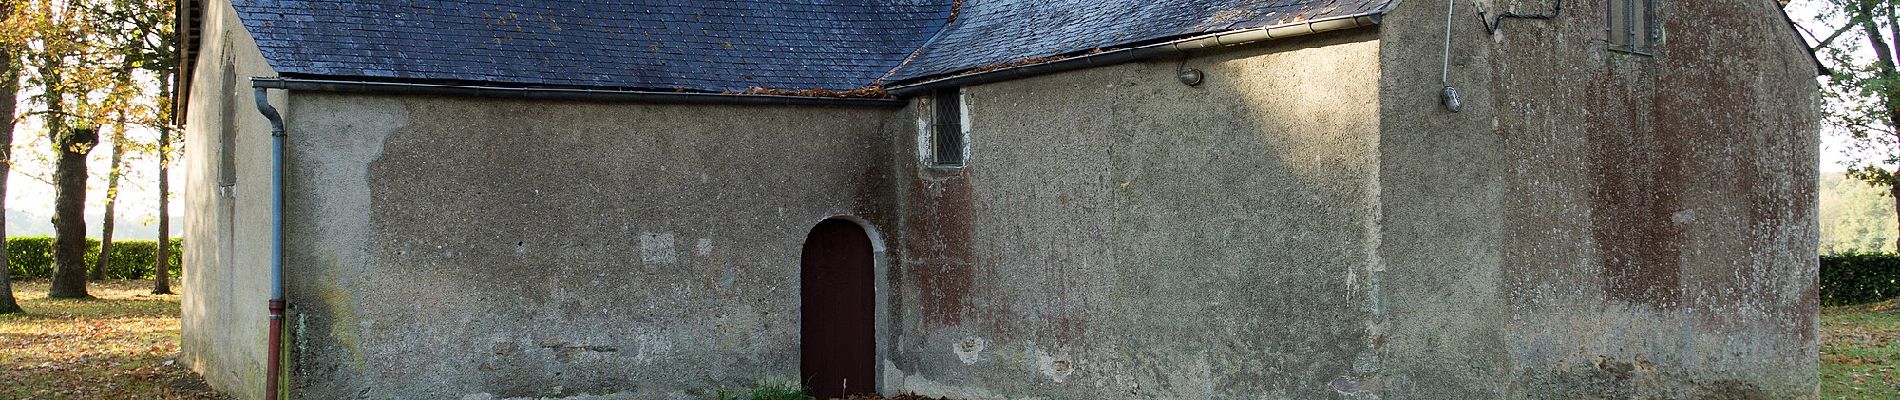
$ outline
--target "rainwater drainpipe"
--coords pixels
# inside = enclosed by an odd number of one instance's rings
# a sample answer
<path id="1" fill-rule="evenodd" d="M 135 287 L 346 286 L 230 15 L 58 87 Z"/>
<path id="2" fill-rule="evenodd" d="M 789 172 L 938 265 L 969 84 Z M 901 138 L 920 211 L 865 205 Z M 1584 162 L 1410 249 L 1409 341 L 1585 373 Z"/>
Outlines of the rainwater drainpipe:
<path id="1" fill-rule="evenodd" d="M 285 306 L 283 288 L 284 166 L 286 133 L 283 120 L 278 110 L 269 103 L 268 88 L 256 87 L 254 91 L 257 110 L 271 123 L 271 140 L 272 154 L 270 164 L 270 184 L 271 200 L 269 211 L 271 224 L 270 237 L 270 298 L 268 302 L 269 318 L 265 391 L 265 400 L 277 400 L 279 396 L 279 384 L 282 374 L 282 324 Z"/>

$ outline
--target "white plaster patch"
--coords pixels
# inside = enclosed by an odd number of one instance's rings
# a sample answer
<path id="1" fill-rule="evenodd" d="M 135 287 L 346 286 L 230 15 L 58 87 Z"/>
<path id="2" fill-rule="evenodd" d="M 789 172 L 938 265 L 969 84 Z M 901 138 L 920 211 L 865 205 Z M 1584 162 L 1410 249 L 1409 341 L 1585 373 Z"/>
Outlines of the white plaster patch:
<path id="1" fill-rule="evenodd" d="M 724 271 L 718 283 L 718 287 L 721 289 L 730 289 L 734 287 L 736 280 L 737 271 L 734 265 L 727 263 Z"/>
<path id="2" fill-rule="evenodd" d="M 886 359 L 882 361 L 883 372 L 880 381 L 883 387 L 879 388 L 881 392 L 889 393 L 892 392 L 902 392 L 907 391 L 904 387 L 905 377 L 904 373 L 901 369 L 897 368 L 893 361 Z"/>
<path id="3" fill-rule="evenodd" d="M 675 235 L 671 233 L 643 233 L 640 238 L 642 262 L 648 265 L 660 265 L 677 263 L 678 255 L 675 246 Z"/>
<path id="4" fill-rule="evenodd" d="M 502 398 L 489 393 L 481 393 L 462 396 L 459 400 L 634 400 L 644 398 L 632 393 L 624 392 L 601 395 L 585 394 L 565 397 L 514 397 Z M 564 392 L 566 388 L 556 385 L 554 392 Z M 682 393 L 669 398 L 682 398 Z"/>
<path id="5" fill-rule="evenodd" d="M 298 354 L 309 354 L 308 337 L 307 314 L 301 313 L 297 313 L 297 321 L 292 334 Z M 303 368 L 296 368 L 300 376 L 308 378 L 308 370 Z"/>
<path id="6" fill-rule="evenodd" d="M 636 338 L 637 349 L 633 360 L 643 365 L 651 365 L 660 357 L 672 353 L 673 349 L 673 344 L 669 341 L 656 335 L 644 334 Z"/>
<path id="7" fill-rule="evenodd" d="M 981 354 L 987 346 L 988 342 L 983 338 L 971 336 L 965 338 L 954 345 L 953 351 L 964 364 L 968 365 L 972 365 L 981 360 Z"/>
<path id="8" fill-rule="evenodd" d="M 1685 209 L 1672 214 L 1672 221 L 1678 224 L 1685 224 L 1694 222 L 1696 219 L 1696 215 L 1695 210 L 1691 209 Z"/>
<path id="9" fill-rule="evenodd" d="M 1329 387 L 1339 394 L 1349 397 L 1364 397 L 1377 398 L 1374 394 L 1378 391 L 1379 385 L 1379 381 L 1376 376 L 1368 378 L 1355 376 L 1340 376 L 1329 383 Z"/>
<path id="10" fill-rule="evenodd" d="M 927 397 L 942 397 L 972 400 L 1005 400 L 1009 398 L 983 388 L 949 385 L 934 381 L 919 374 L 906 375 L 903 371 L 896 368 L 894 364 L 886 360 L 884 376 L 887 380 L 887 385 L 884 389 L 889 392 L 908 392 Z M 902 382 L 896 387 L 890 387 L 890 382 Z M 891 379 L 894 375 L 901 379 Z M 1029 400 L 1034 398 L 1024 398 Z"/>
<path id="11" fill-rule="evenodd" d="M 1066 354 L 1066 350 L 1059 350 L 1053 354 L 1037 349 L 1036 352 L 1038 369 L 1046 376 L 1056 383 L 1063 383 L 1067 377 L 1073 373 L 1075 368 L 1074 364 L 1070 357 Z"/>
<path id="12" fill-rule="evenodd" d="M 918 160 L 920 164 L 928 164 L 931 145 L 931 131 L 934 108 L 930 103 L 929 96 L 920 96 L 916 105 L 918 111 L 916 123 L 917 132 L 916 141 Z"/>
<path id="13" fill-rule="evenodd" d="M 713 250 L 712 239 L 708 238 L 702 238 L 697 240 L 696 247 L 696 251 L 697 255 L 702 257 L 709 256 Z"/>

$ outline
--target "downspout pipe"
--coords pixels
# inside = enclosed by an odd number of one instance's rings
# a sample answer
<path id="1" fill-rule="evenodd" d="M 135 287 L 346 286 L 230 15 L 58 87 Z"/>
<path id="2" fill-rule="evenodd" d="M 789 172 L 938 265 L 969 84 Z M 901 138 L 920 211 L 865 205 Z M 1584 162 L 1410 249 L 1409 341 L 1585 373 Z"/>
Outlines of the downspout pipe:
<path id="1" fill-rule="evenodd" d="M 907 103 L 894 99 L 864 98 L 843 98 L 684 92 L 661 92 L 595 89 L 515 87 L 474 85 L 385 82 L 298 78 L 253 78 L 253 87 L 260 89 L 280 89 L 300 91 L 457 96 L 527 99 L 668 104 L 774 105 L 857 107 L 901 107 Z"/>
<path id="2" fill-rule="evenodd" d="M 944 77 L 912 84 L 891 86 L 888 90 L 893 96 L 902 98 L 915 96 L 940 88 L 971 86 L 1068 71 L 1114 65 L 1170 55 L 1177 55 L 1196 50 L 1251 44 L 1272 40 L 1379 25 L 1382 14 L 1377 13 L 1355 15 L 1275 26 L 1231 31 L 1186 38 L 1178 40 L 1138 47 L 1125 48 L 1044 63 L 999 69 L 985 72 Z"/>
<path id="3" fill-rule="evenodd" d="M 254 96 L 257 109 L 271 124 L 270 194 L 271 200 L 269 207 L 270 223 L 270 268 L 269 272 L 270 296 L 268 303 L 269 319 L 265 389 L 265 400 L 278 400 L 282 373 L 282 328 L 285 306 L 283 291 L 284 207 L 284 168 L 286 131 L 282 117 L 278 110 L 270 104 L 267 87 L 254 87 Z"/>

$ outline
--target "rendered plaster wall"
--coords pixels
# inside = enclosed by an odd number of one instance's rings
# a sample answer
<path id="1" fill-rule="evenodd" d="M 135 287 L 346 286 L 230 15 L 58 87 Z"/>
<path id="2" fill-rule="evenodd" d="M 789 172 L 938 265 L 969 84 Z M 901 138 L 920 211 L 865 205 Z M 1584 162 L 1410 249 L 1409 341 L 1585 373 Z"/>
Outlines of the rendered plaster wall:
<path id="1" fill-rule="evenodd" d="M 969 167 L 957 171 L 918 167 L 919 143 L 899 143 L 893 150 L 902 157 L 900 266 L 896 271 L 894 358 L 883 363 L 882 384 L 887 393 L 909 392 L 966 399 L 1037 398 L 1325 398 L 1340 390 L 1359 393 L 1380 359 L 1369 333 L 1378 331 L 1379 259 L 1378 59 L 1376 32 L 1364 30 L 1280 42 L 1267 47 L 1078 71 L 964 88 L 971 147 Z M 917 138 L 929 115 L 914 105 L 887 125 L 891 137 Z M 1206 83 L 1194 88 L 1176 81 L 1177 66 L 1206 70 Z"/>
<path id="2" fill-rule="evenodd" d="M 1382 30 L 1380 178 L 1388 328 L 1380 391 L 1388 398 L 1792 398 L 1814 396 L 1816 377 L 1815 187 L 1818 101 L 1814 69 L 1771 0 L 1656 2 L 1664 36 L 1651 57 L 1611 51 L 1603 40 L 1606 2 L 1568 2 L 1555 20 L 1509 19 L 1492 35 L 1479 23 L 1476 8 L 1532 14 L 1552 11 L 1556 0 L 1461 0 L 1453 14 L 1450 83 L 1463 91 L 1465 110 L 1454 114 L 1439 106 L 1447 8 L 1444 0 L 1404 1 L 1386 16 Z"/>
<path id="3" fill-rule="evenodd" d="M 801 246 L 811 228 L 829 216 L 852 215 L 888 227 L 888 141 L 877 132 L 891 109 L 646 105 L 429 97 L 346 95 L 300 92 L 292 93 L 289 258 L 293 391 L 299 399 L 617 396 L 646 399 L 709 398 L 715 389 L 738 389 L 765 378 L 796 379 L 799 373 L 799 262 Z"/>
<path id="4" fill-rule="evenodd" d="M 262 398 L 266 354 L 268 280 L 268 191 L 269 123 L 255 110 L 249 78 L 256 76 L 275 76 L 227 1 L 207 1 L 202 47 L 192 78 L 189 111 L 185 114 L 183 136 L 185 149 L 182 167 L 172 170 L 184 182 L 182 227 L 184 240 L 181 291 L 181 362 L 203 375 L 210 386 L 239 398 Z"/>

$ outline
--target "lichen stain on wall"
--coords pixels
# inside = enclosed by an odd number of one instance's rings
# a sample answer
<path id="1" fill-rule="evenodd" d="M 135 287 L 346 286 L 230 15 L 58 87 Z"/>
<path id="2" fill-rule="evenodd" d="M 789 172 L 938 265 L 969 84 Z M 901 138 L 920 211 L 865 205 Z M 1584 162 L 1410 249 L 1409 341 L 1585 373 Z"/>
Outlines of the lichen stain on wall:
<path id="1" fill-rule="evenodd" d="M 332 263 L 332 267 L 321 269 L 327 272 L 323 282 L 313 286 L 316 290 L 315 297 L 321 300 L 331 322 L 327 333 L 337 345 L 343 346 L 349 351 L 352 362 L 358 365 L 363 364 L 365 359 L 355 323 L 337 323 L 337 321 L 360 321 L 361 318 L 356 311 L 356 307 L 347 289 L 342 287 L 339 274 L 341 270 Z M 295 332 L 297 343 L 306 343 L 305 336 L 309 332 Z"/>
<path id="2" fill-rule="evenodd" d="M 910 198 L 918 202 L 917 206 L 908 208 L 910 223 L 904 228 L 908 238 L 905 242 L 907 255 L 914 260 L 911 264 L 921 297 L 920 301 L 926 324 L 935 327 L 960 325 L 972 286 L 973 200 L 969 175 L 960 173 L 946 178 L 914 180 L 910 186 Z"/>
<path id="3" fill-rule="evenodd" d="M 1672 220 L 1680 206 L 1677 196 L 1685 179 L 1681 164 L 1687 152 L 1680 132 L 1647 129 L 1649 113 L 1640 105 L 1650 102 L 1645 94 L 1653 87 L 1653 76 L 1638 71 L 1618 70 L 1623 73 L 1600 76 L 1596 86 L 1606 88 L 1603 94 L 1588 98 L 1593 114 L 1585 129 L 1589 142 L 1588 166 L 1598 189 L 1592 193 L 1592 235 L 1598 261 L 1603 267 L 1603 289 L 1609 299 L 1673 310 L 1680 305 L 1682 295 L 1680 281 L 1681 236 Z"/>
<path id="4" fill-rule="evenodd" d="M 1596 189 L 1592 196 L 1592 237 L 1603 272 L 1603 289 L 1607 299 L 1669 310 L 1688 306 L 1714 326 L 1733 326 L 1757 318 L 1794 317 L 1814 309 L 1790 295 L 1805 290 L 1786 280 L 1798 261 L 1775 251 L 1803 247 L 1797 226 L 1814 207 L 1814 187 L 1794 183 L 1813 181 L 1813 171 L 1788 166 L 1801 164 L 1808 156 L 1797 132 L 1815 131 L 1814 121 L 1788 105 L 1801 103 L 1804 82 L 1774 81 L 1772 77 L 1800 74 L 1808 62 L 1778 46 L 1738 46 L 1733 43 L 1783 29 L 1772 13 L 1736 5 L 1694 2 L 1673 4 L 1666 12 L 1703 18 L 1672 18 L 1664 30 L 1671 34 L 1653 57 L 1616 54 L 1606 59 L 1591 86 L 1604 89 L 1586 96 L 1591 112 L 1585 130 L 1590 150 L 1587 160 Z M 1812 335 L 1808 318 L 1792 318 L 1800 322 L 1786 325 L 1801 337 Z M 1759 255 L 1755 257 L 1722 257 L 1718 254 Z M 1708 20 L 1735 21 L 1727 24 L 1707 24 Z"/>

